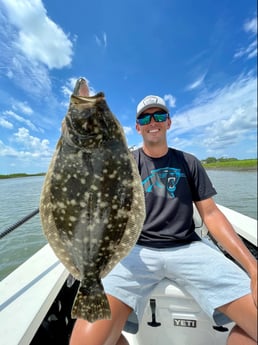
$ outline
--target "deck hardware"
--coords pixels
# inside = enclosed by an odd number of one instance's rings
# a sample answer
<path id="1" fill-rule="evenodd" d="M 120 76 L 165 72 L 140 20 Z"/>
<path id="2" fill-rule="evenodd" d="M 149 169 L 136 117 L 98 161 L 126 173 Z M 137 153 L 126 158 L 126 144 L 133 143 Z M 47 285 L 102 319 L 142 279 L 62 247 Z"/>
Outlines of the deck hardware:
<path id="1" fill-rule="evenodd" d="M 152 327 L 157 327 L 161 326 L 161 323 L 156 321 L 156 300 L 154 299 L 150 299 L 150 306 L 152 314 L 152 320 L 151 322 L 147 322 L 148 325 Z"/>
<path id="2" fill-rule="evenodd" d="M 217 330 L 215 331 L 223 332 L 227 332 L 230 330 L 226 327 L 222 326 L 213 326 L 213 329 Z"/>

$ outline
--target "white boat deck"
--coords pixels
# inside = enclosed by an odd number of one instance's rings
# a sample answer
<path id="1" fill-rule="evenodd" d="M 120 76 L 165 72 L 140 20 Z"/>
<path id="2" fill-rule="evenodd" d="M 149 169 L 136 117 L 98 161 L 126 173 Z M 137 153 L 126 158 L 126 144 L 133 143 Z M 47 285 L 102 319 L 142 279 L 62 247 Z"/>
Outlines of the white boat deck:
<path id="1" fill-rule="evenodd" d="M 4 345 L 29 345 L 48 310 L 64 283 L 68 275 L 67 271 L 57 258 L 48 244 L 40 250 L 8 276 L 0 282 L 0 343 Z M 219 207 L 229 220 L 240 235 L 254 245 L 257 246 L 257 220 L 252 219 L 222 206 L 218 205 Z M 200 234 L 205 235 L 206 230 L 204 226 L 197 229 Z M 198 215 L 196 215 L 196 224 L 201 226 L 201 220 L 198 220 Z M 138 345 L 136 340 L 132 340 L 131 344 Z M 139 342 L 140 345 L 145 342 Z M 215 344 L 224 344 L 222 342 Z"/>
<path id="2" fill-rule="evenodd" d="M 56 257 L 49 245 L 46 245 L 28 260 L 2 281 L 0 283 L 0 340 L 1 344 L 10 345 L 28 345 L 33 337 L 49 308 L 63 284 L 68 275 L 68 272 Z"/>
<path id="3" fill-rule="evenodd" d="M 231 209 L 225 207 L 221 205 L 217 205 L 221 211 L 225 214 L 227 218 L 233 226 L 235 230 L 240 236 L 248 241 L 257 247 L 257 220 L 239 213 Z"/>

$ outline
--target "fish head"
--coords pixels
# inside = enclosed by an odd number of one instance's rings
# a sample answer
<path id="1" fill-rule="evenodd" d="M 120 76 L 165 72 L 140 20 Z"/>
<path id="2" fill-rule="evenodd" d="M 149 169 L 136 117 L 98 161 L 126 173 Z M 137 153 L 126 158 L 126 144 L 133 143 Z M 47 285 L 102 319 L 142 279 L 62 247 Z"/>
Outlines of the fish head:
<path id="1" fill-rule="evenodd" d="M 125 136 L 122 127 L 119 122 L 110 110 L 105 99 L 105 94 L 101 92 L 93 96 L 89 97 L 72 95 L 69 108 L 63 123 L 62 130 L 63 138 L 68 141 L 68 142 L 85 149 L 90 149 L 102 146 L 111 141 L 117 140 L 125 142 Z"/>

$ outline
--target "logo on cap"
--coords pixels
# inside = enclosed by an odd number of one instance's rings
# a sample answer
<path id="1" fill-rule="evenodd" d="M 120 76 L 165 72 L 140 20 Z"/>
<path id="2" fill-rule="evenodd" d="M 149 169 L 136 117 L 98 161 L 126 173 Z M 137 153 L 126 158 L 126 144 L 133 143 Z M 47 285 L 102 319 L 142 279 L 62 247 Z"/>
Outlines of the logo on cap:
<path id="1" fill-rule="evenodd" d="M 143 103 L 146 105 L 156 103 L 158 103 L 158 101 L 157 97 L 147 97 L 147 98 L 143 100 Z"/>

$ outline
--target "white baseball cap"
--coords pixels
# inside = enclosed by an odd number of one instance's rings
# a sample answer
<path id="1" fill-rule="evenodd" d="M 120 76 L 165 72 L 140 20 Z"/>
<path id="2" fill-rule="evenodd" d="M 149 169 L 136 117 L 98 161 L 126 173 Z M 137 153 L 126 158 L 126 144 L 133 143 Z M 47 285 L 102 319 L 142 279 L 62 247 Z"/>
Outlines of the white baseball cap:
<path id="1" fill-rule="evenodd" d="M 168 113 L 170 112 L 166 106 L 165 102 L 161 97 L 153 95 L 149 95 L 140 101 L 140 102 L 137 107 L 137 111 L 136 118 L 144 111 L 150 108 L 155 107 L 160 108 Z"/>

